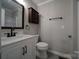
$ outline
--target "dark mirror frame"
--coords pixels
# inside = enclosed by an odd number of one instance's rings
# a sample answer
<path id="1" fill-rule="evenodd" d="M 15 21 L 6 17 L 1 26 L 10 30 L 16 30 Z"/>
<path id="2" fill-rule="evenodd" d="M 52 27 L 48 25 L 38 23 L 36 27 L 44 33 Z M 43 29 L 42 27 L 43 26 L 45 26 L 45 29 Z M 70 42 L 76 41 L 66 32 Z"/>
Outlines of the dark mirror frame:
<path id="1" fill-rule="evenodd" d="M 13 1 L 21 6 L 22 6 L 22 27 L 1 27 L 1 29 L 13 29 L 11 28 L 16 29 L 24 29 L 24 6 L 18 2 L 14 0 L 11 1 Z"/>

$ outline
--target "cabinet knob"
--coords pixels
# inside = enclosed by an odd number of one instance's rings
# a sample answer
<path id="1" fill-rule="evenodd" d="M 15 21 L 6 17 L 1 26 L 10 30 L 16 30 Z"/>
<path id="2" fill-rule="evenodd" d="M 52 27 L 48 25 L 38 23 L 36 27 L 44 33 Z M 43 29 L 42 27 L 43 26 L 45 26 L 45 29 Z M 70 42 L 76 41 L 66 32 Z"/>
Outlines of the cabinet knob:
<path id="1" fill-rule="evenodd" d="M 22 47 L 23 51 L 22 55 L 25 55 L 25 49 L 26 48 Z"/>
<path id="2" fill-rule="evenodd" d="M 25 55 L 27 52 L 27 46 L 23 46 L 25 47 L 22 47 L 23 51 L 22 55 Z"/>
<path id="3" fill-rule="evenodd" d="M 27 46 L 25 46 L 25 53 L 27 53 Z"/>

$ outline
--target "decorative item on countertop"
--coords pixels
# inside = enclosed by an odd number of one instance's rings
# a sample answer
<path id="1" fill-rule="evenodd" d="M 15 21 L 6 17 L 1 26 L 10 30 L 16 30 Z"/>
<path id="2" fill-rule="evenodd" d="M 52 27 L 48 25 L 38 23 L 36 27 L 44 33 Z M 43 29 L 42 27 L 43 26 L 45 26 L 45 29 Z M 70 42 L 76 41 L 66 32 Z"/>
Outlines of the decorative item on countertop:
<path id="1" fill-rule="evenodd" d="M 30 30 L 30 26 L 28 25 L 27 24 L 25 28 L 28 30 Z"/>

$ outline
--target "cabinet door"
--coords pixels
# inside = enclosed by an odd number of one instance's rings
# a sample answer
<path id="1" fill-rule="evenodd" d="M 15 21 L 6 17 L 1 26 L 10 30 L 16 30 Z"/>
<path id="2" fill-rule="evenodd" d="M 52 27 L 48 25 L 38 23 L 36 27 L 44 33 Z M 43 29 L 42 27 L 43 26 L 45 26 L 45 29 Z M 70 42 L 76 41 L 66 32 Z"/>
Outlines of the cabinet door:
<path id="1" fill-rule="evenodd" d="M 25 59 L 36 59 L 36 42 L 35 38 L 33 38 L 26 40 L 25 43 L 27 47 L 27 54 L 25 54 Z"/>
<path id="2" fill-rule="evenodd" d="M 2 52 L 1 57 L 1 59 L 7 59 L 7 53 L 6 52 Z"/>
<path id="3" fill-rule="evenodd" d="M 22 59 L 22 48 L 20 47 L 14 47 L 8 51 L 7 56 L 8 59 Z"/>
<path id="4" fill-rule="evenodd" d="M 28 9 L 29 21 L 30 23 L 39 24 L 39 14 L 36 10 L 31 7 Z"/>
<path id="5" fill-rule="evenodd" d="M 30 45 L 32 45 L 28 43 L 32 43 L 31 42 L 29 38 L 28 40 L 26 40 L 22 43 L 26 44 L 23 46 L 26 46 L 27 50 L 27 53 L 25 53 L 24 58 L 25 59 L 31 59 L 31 56 L 28 54 L 32 53 L 30 51 Z"/>
<path id="6" fill-rule="evenodd" d="M 24 59 L 24 56 L 22 54 L 23 50 L 22 49 L 22 45 L 14 45 L 16 46 L 13 45 L 3 48 L 2 57 L 2 59 Z"/>

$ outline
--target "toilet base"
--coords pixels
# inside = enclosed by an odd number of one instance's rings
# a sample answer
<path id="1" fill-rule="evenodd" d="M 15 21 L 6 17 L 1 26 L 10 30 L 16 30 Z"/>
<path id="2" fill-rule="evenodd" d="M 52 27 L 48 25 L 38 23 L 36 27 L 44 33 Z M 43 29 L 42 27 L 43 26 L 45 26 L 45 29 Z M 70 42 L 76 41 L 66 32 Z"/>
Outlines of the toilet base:
<path id="1" fill-rule="evenodd" d="M 46 59 L 48 58 L 44 58 L 36 57 L 36 59 Z"/>
<path id="2" fill-rule="evenodd" d="M 47 51 L 39 51 L 41 50 L 37 51 L 37 56 L 41 59 L 47 59 L 48 58 Z"/>

